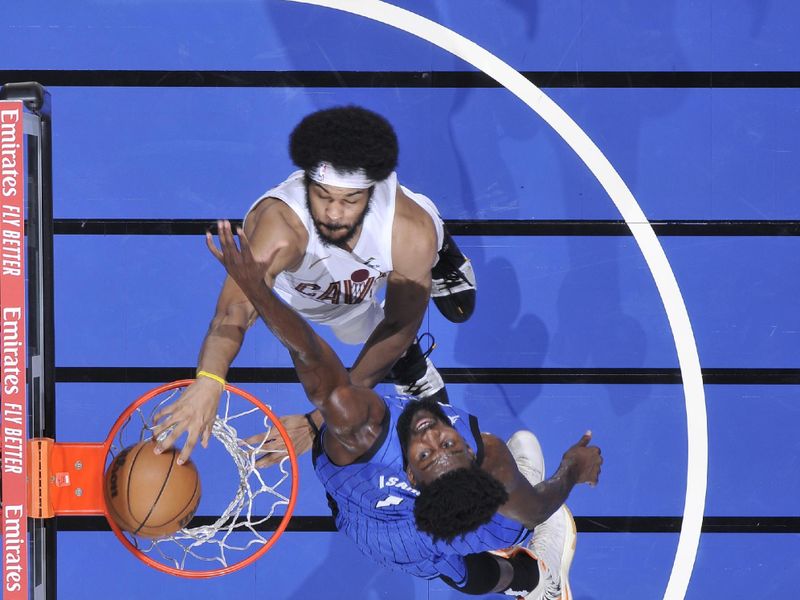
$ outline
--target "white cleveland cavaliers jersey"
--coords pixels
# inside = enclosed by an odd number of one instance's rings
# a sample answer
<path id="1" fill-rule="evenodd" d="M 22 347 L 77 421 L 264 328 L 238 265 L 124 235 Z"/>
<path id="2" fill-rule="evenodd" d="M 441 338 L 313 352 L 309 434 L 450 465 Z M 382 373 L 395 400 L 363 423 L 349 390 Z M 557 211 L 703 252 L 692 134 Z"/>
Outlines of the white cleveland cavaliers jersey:
<path id="1" fill-rule="evenodd" d="M 394 217 L 397 180 L 395 173 L 375 184 L 369 211 L 365 218 L 359 240 L 351 253 L 334 245 L 325 245 L 318 235 L 307 207 L 304 173 L 301 169 L 293 173 L 281 184 L 262 195 L 253 205 L 250 210 L 266 197 L 279 198 L 291 207 L 308 231 L 308 244 L 304 258 L 296 270 L 283 272 L 276 277 L 274 288 L 283 300 L 309 320 L 328 325 L 336 325 L 349 320 L 368 309 L 371 303 L 376 301 L 376 293 L 384 287 L 388 273 L 392 270 L 392 230 Z"/>

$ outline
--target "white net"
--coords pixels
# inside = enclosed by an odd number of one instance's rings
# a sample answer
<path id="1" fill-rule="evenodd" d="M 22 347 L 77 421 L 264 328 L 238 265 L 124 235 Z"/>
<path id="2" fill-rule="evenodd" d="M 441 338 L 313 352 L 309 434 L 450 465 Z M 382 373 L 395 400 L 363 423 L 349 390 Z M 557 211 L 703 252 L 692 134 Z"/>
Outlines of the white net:
<path id="1" fill-rule="evenodd" d="M 196 514 L 220 515 L 209 517 L 195 517 L 187 527 L 169 536 L 149 540 L 123 531 L 135 548 L 157 562 L 177 570 L 201 572 L 226 568 L 247 558 L 269 542 L 290 501 L 292 482 L 291 466 L 285 449 L 281 449 L 282 457 L 274 466 L 264 470 L 256 469 L 255 461 L 271 451 L 264 447 L 275 427 L 269 415 L 238 395 L 226 390 L 220 403 L 222 408 L 212 428 L 212 437 L 217 443 L 211 442 L 208 449 L 195 448 L 192 457 L 200 475 L 203 497 Z M 185 388 L 170 389 L 136 409 L 118 431 L 111 448 L 108 463 L 124 448 L 152 438 L 153 417 L 162 407 L 174 401 Z M 250 438 L 258 433 L 258 442 L 254 444 Z"/>

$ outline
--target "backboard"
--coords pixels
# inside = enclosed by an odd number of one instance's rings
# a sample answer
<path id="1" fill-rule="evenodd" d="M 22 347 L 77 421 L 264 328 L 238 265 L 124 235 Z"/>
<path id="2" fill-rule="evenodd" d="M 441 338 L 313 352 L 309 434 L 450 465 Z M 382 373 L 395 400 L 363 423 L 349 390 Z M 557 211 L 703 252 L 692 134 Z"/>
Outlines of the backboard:
<path id="1" fill-rule="evenodd" d="M 3 598 L 54 598 L 56 522 L 28 519 L 27 439 L 31 437 L 55 437 L 54 399 L 53 251 L 50 102 L 48 93 L 36 83 L 11 83 L 0 88 L 0 230 L 2 270 L 0 274 L 0 315 L 2 321 L 2 510 L 3 556 Z"/>

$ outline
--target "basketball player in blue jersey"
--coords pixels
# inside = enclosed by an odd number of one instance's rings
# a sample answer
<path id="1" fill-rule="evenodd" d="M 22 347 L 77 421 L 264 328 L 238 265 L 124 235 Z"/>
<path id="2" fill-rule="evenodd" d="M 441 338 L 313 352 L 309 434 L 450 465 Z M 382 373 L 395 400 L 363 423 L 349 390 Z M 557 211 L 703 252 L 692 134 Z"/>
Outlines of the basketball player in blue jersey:
<path id="1" fill-rule="evenodd" d="M 461 253 L 447 231 L 432 201 L 397 183 L 398 140 L 392 126 L 381 115 L 356 106 L 325 109 L 305 117 L 290 135 L 290 156 L 299 169 L 278 186 L 265 192 L 249 210 L 243 223 L 255 255 L 262 257 L 276 253 L 264 280 L 287 303 L 309 321 L 328 325 L 343 343 L 364 345 L 349 374 L 354 384 L 372 387 L 389 375 L 400 392 L 447 401 L 443 380 L 415 338 L 431 296 L 444 316 L 457 323 L 468 319 L 475 306 L 475 279 L 470 262 Z M 212 320 L 200 350 L 196 381 L 173 403 L 156 416 L 163 421 L 158 432 L 172 429 L 155 451 L 169 449 L 183 432 L 188 432 L 178 461 L 186 461 L 199 438 L 207 444 L 228 369 L 241 348 L 246 330 L 258 316 L 255 309 L 233 280 L 226 278 Z M 385 304 L 377 295 L 385 289 Z"/>
<path id="2" fill-rule="evenodd" d="M 309 414 L 309 428 L 319 428 L 314 440 L 314 468 L 328 494 L 337 529 L 355 541 L 362 551 L 380 563 L 426 579 L 439 578 L 467 595 L 500 592 L 529 599 L 571 599 L 567 576 L 575 544 L 575 524 L 564 503 L 573 487 L 580 483 L 597 484 L 602 460 L 598 447 L 589 446 L 590 432 L 566 452 L 556 473 L 545 481 L 542 453 L 532 433 L 518 431 L 507 445 L 491 434 L 480 432 L 475 416 L 429 399 L 381 399 L 371 388 L 353 385 L 348 373 L 330 346 L 265 283 L 264 276 L 280 249 L 265 257 L 255 259 L 245 232 L 238 230 L 241 250 L 237 247 L 229 222 L 218 222 L 221 251 L 207 234 L 209 250 L 217 257 L 267 325 L 288 350 L 306 394 L 317 410 Z M 533 530 L 530 547 L 509 548 L 522 543 Z"/>

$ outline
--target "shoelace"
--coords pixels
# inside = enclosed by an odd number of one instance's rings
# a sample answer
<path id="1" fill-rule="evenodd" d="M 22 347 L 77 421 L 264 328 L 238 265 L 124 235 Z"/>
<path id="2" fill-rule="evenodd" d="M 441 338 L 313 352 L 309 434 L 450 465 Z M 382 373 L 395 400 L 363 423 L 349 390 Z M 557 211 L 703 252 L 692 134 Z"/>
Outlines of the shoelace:
<path id="1" fill-rule="evenodd" d="M 417 396 L 422 392 L 430 388 L 430 383 L 427 379 L 427 368 L 426 371 L 421 378 L 406 386 L 401 386 L 405 394 L 413 396 Z M 422 342 L 426 337 L 430 339 L 430 344 L 427 350 L 421 353 L 423 360 L 427 359 L 436 346 L 435 338 L 431 333 L 425 332 L 417 338 L 416 342 L 422 349 Z"/>
<path id="2" fill-rule="evenodd" d="M 421 384 L 419 381 L 407 386 L 402 387 L 403 391 L 406 395 L 418 397 L 427 389 L 430 387 L 427 381 L 423 379 Z"/>
<path id="3" fill-rule="evenodd" d="M 430 344 L 427 350 L 422 353 L 423 360 L 428 358 L 428 357 L 436 347 L 435 337 L 429 332 L 425 332 L 417 338 L 417 342 L 422 348 L 422 341 L 427 338 L 431 339 L 430 340 Z"/>
<path id="4" fill-rule="evenodd" d="M 438 294 L 444 292 L 452 293 L 451 289 L 459 286 L 465 284 L 471 288 L 474 286 L 459 268 L 455 267 L 450 263 L 451 268 L 448 272 L 444 274 L 443 278 L 433 278 L 432 283 L 433 291 Z"/>

